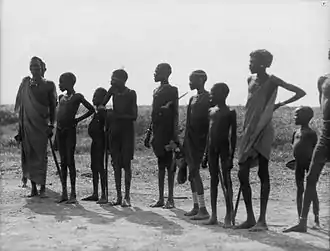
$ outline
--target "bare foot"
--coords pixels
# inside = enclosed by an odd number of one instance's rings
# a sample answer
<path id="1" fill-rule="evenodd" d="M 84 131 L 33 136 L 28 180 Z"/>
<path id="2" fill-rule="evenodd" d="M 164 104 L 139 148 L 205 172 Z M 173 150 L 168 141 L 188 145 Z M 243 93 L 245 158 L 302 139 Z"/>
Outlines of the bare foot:
<path id="1" fill-rule="evenodd" d="M 174 200 L 167 200 L 166 204 L 162 207 L 165 209 L 171 209 L 175 207 L 174 202 Z"/>
<path id="2" fill-rule="evenodd" d="M 257 232 L 266 231 L 268 230 L 268 226 L 267 226 L 266 222 L 257 222 L 256 225 L 255 225 L 251 228 L 248 230 L 251 232 Z"/>
<path id="3" fill-rule="evenodd" d="M 103 196 L 100 198 L 101 199 L 97 201 L 97 204 L 107 204 L 108 202 L 108 200 L 104 197 Z"/>
<path id="4" fill-rule="evenodd" d="M 232 228 L 233 226 L 232 221 L 232 217 L 230 215 L 226 215 L 224 220 L 224 224 L 223 227 L 226 228 Z"/>
<path id="5" fill-rule="evenodd" d="M 95 194 L 92 195 L 84 198 L 83 197 L 82 201 L 98 201 L 98 196 Z"/>
<path id="6" fill-rule="evenodd" d="M 234 229 L 247 229 L 252 228 L 255 224 L 256 226 L 256 223 L 254 219 L 252 220 L 248 220 L 234 227 Z"/>
<path id="7" fill-rule="evenodd" d="M 217 225 L 218 223 L 217 217 L 215 216 L 211 216 L 208 221 L 203 223 L 205 225 Z"/>
<path id="8" fill-rule="evenodd" d="M 49 197 L 44 190 L 42 191 L 40 191 L 40 198 L 44 198 L 42 199 L 46 198 L 50 198 Z"/>
<path id="9" fill-rule="evenodd" d="M 68 201 L 68 196 L 66 195 L 62 195 L 61 198 L 57 203 L 60 203 Z"/>
<path id="10" fill-rule="evenodd" d="M 294 226 L 287 229 L 283 230 L 283 233 L 294 232 L 299 232 L 303 233 L 307 232 L 307 224 L 301 223 L 300 221 L 300 223 Z"/>
<path id="11" fill-rule="evenodd" d="M 115 200 L 110 203 L 112 205 L 110 206 L 115 206 L 123 204 L 122 203 L 122 198 L 117 198 L 117 200 Z"/>
<path id="12" fill-rule="evenodd" d="M 163 207 L 164 205 L 164 201 L 160 200 L 157 201 L 157 202 L 150 205 L 150 207 L 154 208 Z"/>
<path id="13" fill-rule="evenodd" d="M 127 198 L 123 200 L 121 206 L 122 207 L 131 207 L 130 200 L 131 199 Z"/>
<path id="14" fill-rule="evenodd" d="M 190 219 L 193 220 L 204 220 L 209 218 L 210 216 L 206 209 L 207 208 L 200 208 L 197 214 L 191 217 Z"/>
<path id="15" fill-rule="evenodd" d="M 197 215 L 197 214 L 199 210 L 200 209 L 196 207 L 195 206 L 192 210 L 185 213 L 184 212 L 184 216 L 188 216 L 188 217 L 192 216 Z"/>
<path id="16" fill-rule="evenodd" d="M 36 188 L 32 188 L 31 190 L 31 194 L 26 197 L 29 197 L 30 198 L 38 196 L 38 190 Z"/>
<path id="17" fill-rule="evenodd" d="M 78 203 L 76 199 L 76 197 L 72 196 L 70 196 L 70 199 L 65 203 L 68 204 L 77 204 Z"/>

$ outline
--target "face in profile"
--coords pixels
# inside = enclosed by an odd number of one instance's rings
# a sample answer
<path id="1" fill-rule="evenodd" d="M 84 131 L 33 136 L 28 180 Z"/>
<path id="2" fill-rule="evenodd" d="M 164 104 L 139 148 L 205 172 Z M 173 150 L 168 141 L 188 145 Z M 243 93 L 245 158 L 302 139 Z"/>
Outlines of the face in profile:
<path id="1" fill-rule="evenodd" d="M 254 57 L 250 57 L 250 59 L 249 68 L 251 73 L 254 74 L 258 73 L 261 70 L 265 68 L 261 65 L 261 64 L 259 60 L 258 60 Z"/>
<path id="2" fill-rule="evenodd" d="M 73 85 L 68 79 L 61 77 L 60 78 L 59 83 L 59 87 L 60 91 L 63 91 L 61 92 L 68 90 L 70 87 L 71 89 Z"/>
<path id="3" fill-rule="evenodd" d="M 117 78 L 113 76 L 112 75 L 111 82 L 111 86 L 112 86 L 117 89 L 119 89 L 123 87 L 124 86 L 124 82 Z"/>
<path id="4" fill-rule="evenodd" d="M 158 65 L 155 70 L 154 75 L 154 80 L 155 82 L 159 82 L 167 78 L 168 76 L 167 77 L 168 73 L 167 70 L 164 66 L 160 65 Z"/>
<path id="5" fill-rule="evenodd" d="M 294 120 L 296 125 L 303 125 L 309 123 L 310 118 L 311 120 L 311 116 L 310 112 L 302 107 L 295 109 L 295 111 Z"/>
<path id="6" fill-rule="evenodd" d="M 214 106 L 220 103 L 224 103 L 223 102 L 225 99 L 225 94 L 223 88 L 222 88 L 219 86 L 214 86 L 216 87 L 212 87 L 210 91 L 210 102 L 212 106 Z"/>
<path id="7" fill-rule="evenodd" d="M 189 80 L 189 86 L 191 90 L 193 90 L 198 89 L 198 88 L 201 84 L 201 78 L 199 76 L 195 75 L 191 74 L 193 75 L 190 75 Z"/>
<path id="8" fill-rule="evenodd" d="M 95 91 L 93 97 L 92 101 L 95 106 L 98 106 L 102 104 L 100 103 L 102 103 L 105 96 L 104 94 L 105 94 L 104 92 L 100 91 Z"/>

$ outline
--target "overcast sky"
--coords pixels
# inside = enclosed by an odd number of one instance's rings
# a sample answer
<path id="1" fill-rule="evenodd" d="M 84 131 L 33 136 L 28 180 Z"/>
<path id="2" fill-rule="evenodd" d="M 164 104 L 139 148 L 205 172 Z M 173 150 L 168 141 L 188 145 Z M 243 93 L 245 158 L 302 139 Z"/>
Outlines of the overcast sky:
<path id="1" fill-rule="evenodd" d="M 157 86 L 153 80 L 153 72 L 158 63 L 167 62 L 172 65 L 173 71 L 170 82 L 179 88 L 179 92 L 183 93 L 189 90 L 188 77 L 193 70 L 202 69 L 208 73 L 207 90 L 216 82 L 225 82 L 230 86 L 229 105 L 244 105 L 246 101 L 249 54 L 253 50 L 261 48 L 268 49 L 275 57 L 269 72 L 276 75 L 286 81 L 300 86 L 307 92 L 307 96 L 294 104 L 318 106 L 318 98 L 316 83 L 319 76 L 330 71 L 327 53 L 330 46 L 330 7 L 330 2 L 324 5 L 318 0 L 249 1 L 245 0 L 231 1 L 209 0 L 168 0 L 164 1 L 148 0 L 115 1 L 59 0 L 3 0 L 1 7 L 1 104 L 13 104 L 21 79 L 29 74 L 29 61 L 32 56 L 39 56 L 47 63 L 46 78 L 55 82 L 57 87 L 60 73 L 71 71 L 77 76 L 76 91 L 80 92 L 90 101 L 96 87 L 109 87 L 109 80 L 113 69 L 124 67 L 128 73 L 128 87 L 136 90 L 139 104 L 150 104 L 152 100 L 152 90 Z M 277 101 L 282 101 L 292 95 L 288 92 L 280 90 Z M 185 105 L 194 92 L 190 92 L 180 103 Z"/>

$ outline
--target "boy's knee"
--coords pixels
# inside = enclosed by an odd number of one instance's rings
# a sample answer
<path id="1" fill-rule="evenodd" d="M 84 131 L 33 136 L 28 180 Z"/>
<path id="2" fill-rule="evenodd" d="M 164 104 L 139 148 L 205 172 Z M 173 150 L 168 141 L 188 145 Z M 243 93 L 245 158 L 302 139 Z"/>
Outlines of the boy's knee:
<path id="1" fill-rule="evenodd" d="M 247 167 L 240 167 L 240 168 L 238 172 L 238 177 L 241 183 L 247 183 L 249 178 L 248 175 L 249 177 L 249 173 Z"/>
<path id="2" fill-rule="evenodd" d="M 318 177 L 314 174 L 310 172 L 311 173 L 308 173 L 306 180 L 306 186 L 316 186 L 318 179 Z"/>

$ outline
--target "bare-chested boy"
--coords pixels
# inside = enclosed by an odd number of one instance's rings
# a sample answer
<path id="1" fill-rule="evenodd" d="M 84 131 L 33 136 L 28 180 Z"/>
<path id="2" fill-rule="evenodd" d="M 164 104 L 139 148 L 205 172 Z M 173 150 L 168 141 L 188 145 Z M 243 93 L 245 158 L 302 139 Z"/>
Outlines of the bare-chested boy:
<path id="1" fill-rule="evenodd" d="M 267 74 L 266 69 L 271 66 L 273 55 L 266 50 L 257 50 L 250 53 L 250 70 L 252 74 L 257 74 L 248 78 L 248 98 L 247 102 L 243 128 L 243 136 L 240 143 L 238 151 L 239 170 L 238 175 L 246 208 L 247 216 L 247 220 L 234 228 L 240 229 L 250 229 L 250 231 L 262 231 L 268 229 L 266 222 L 266 213 L 270 189 L 269 170 L 269 161 L 274 133 L 272 123 L 273 111 L 280 107 L 298 100 L 305 95 L 304 91 L 296 86 L 287 83 L 275 76 Z M 260 215 L 256 224 L 253 210 L 251 189 L 249 179 L 250 173 L 250 169 L 259 164 L 258 174 L 261 183 L 260 198 Z M 286 101 L 275 104 L 278 87 L 281 87 L 287 90 L 295 93 L 295 95 Z"/>
<path id="2" fill-rule="evenodd" d="M 185 213 L 185 216 L 191 216 L 191 220 L 201 220 L 209 218 L 209 214 L 206 208 L 205 204 L 203 183 L 200 174 L 200 167 L 206 147 L 209 124 L 208 113 L 210 106 L 210 97 L 209 92 L 206 91 L 204 87 L 207 77 L 206 73 L 202 70 L 197 70 L 191 73 L 189 80 L 190 90 L 197 90 L 197 94 L 190 99 L 187 110 L 186 126 L 183 146 L 185 158 L 188 165 L 189 173 L 189 179 L 191 187 L 193 200 L 193 209 L 190 211 Z"/>
<path id="3" fill-rule="evenodd" d="M 126 82 L 128 78 L 128 75 L 126 71 L 122 69 L 118 69 L 113 72 L 111 80 L 111 86 L 109 89 L 107 94 L 102 103 L 104 107 L 112 96 L 113 98 L 113 123 L 111 126 L 111 149 L 110 149 L 114 171 L 117 194 L 117 199 L 111 203 L 113 206 L 120 205 L 123 207 L 131 207 L 130 194 L 131 181 L 132 177 L 131 162 L 134 156 L 135 138 L 134 122 L 136 121 L 138 112 L 137 103 L 137 96 L 135 91 L 126 87 Z M 121 186 L 122 170 L 123 168 L 125 172 L 125 196 L 123 201 L 122 197 Z"/>
<path id="4" fill-rule="evenodd" d="M 297 206 L 298 216 L 299 218 L 301 214 L 302 204 L 302 198 L 304 191 L 304 184 L 305 172 L 308 172 L 313 152 L 314 149 L 317 143 L 317 135 L 315 131 L 309 127 L 309 123 L 312 118 L 314 114 L 313 110 L 309 107 L 304 106 L 299 108 L 295 110 L 295 124 L 302 127 L 294 132 L 292 141 L 293 147 L 293 153 L 295 160 L 295 179 L 297 187 L 297 191 L 296 200 Z M 313 201 L 313 207 L 315 224 L 315 228 L 319 228 L 319 202 L 317 194 Z"/>
<path id="5" fill-rule="evenodd" d="M 157 201 L 149 206 L 152 207 L 162 207 L 169 209 L 174 207 L 173 191 L 174 189 L 174 179 L 176 168 L 176 163 L 173 162 L 172 154 L 172 150 L 165 147 L 170 144 L 171 141 L 178 143 L 178 89 L 170 84 L 168 80 L 172 70 L 170 65 L 166 63 L 161 63 L 155 68 L 154 79 L 156 83 L 160 82 L 160 86 L 154 90 L 152 108 L 151 120 L 152 125 L 147 133 L 152 134 L 152 145 L 155 156 L 156 154 L 158 165 L 158 179 L 159 197 Z M 168 199 L 165 205 L 164 201 L 164 190 L 165 172 L 166 168 L 168 173 Z M 149 138 L 147 135 L 144 146 L 149 147 Z"/>
<path id="6" fill-rule="evenodd" d="M 70 72 L 66 72 L 61 75 L 59 79 L 59 88 L 62 92 L 66 91 L 66 95 L 63 95 L 59 101 L 59 106 L 57 116 L 57 133 L 58 146 L 61 162 L 61 173 L 63 177 L 62 191 L 62 195 L 59 203 L 66 201 L 68 203 L 76 203 L 76 171 L 74 155 L 76 144 L 76 127 L 79 122 L 91 116 L 94 112 L 93 106 L 86 100 L 82 94 L 75 92 L 74 87 L 76 82 L 76 78 L 74 74 Z M 88 110 L 86 113 L 78 118 L 76 118 L 77 112 L 80 104 L 84 105 Z M 71 191 L 70 198 L 68 201 L 67 182 L 67 176 L 68 168 L 70 173 Z"/>
<path id="7" fill-rule="evenodd" d="M 101 87 L 95 90 L 93 97 L 93 103 L 96 109 L 96 112 L 93 117 L 89 125 L 88 130 L 88 134 L 92 139 L 90 155 L 91 153 L 91 167 L 93 178 L 93 193 L 92 195 L 82 199 L 84 201 L 97 201 L 98 204 L 103 204 L 107 202 L 106 193 L 106 176 L 104 166 L 105 142 L 105 128 L 106 110 L 102 109 L 98 109 L 102 103 L 107 93 L 107 90 Z M 101 197 L 99 201 L 98 192 L 99 178 L 101 182 Z"/>
<path id="8" fill-rule="evenodd" d="M 317 196 L 317 192 L 316 187 L 321 173 L 326 162 L 330 160 L 330 74 L 327 74 L 319 78 L 317 85 L 318 85 L 319 95 L 319 100 L 321 108 L 323 115 L 323 124 L 321 134 L 319 138 L 316 146 L 313 153 L 311 162 L 307 176 L 306 189 L 304 193 L 303 206 L 301 212 L 299 224 L 298 224 L 283 231 L 286 232 L 307 232 L 307 219 L 310 205 L 313 200 Z M 330 48 L 328 54 L 328 58 L 330 61 Z"/>
<path id="9" fill-rule="evenodd" d="M 217 201 L 219 178 L 219 172 L 222 173 L 225 191 L 226 210 L 226 214 L 224 222 L 226 227 L 232 226 L 232 222 L 233 204 L 232 200 L 233 194 L 232 187 L 231 172 L 236 144 L 237 132 L 236 133 L 237 128 L 236 111 L 229 108 L 226 103 L 226 99 L 229 93 L 229 87 L 224 83 L 217 83 L 212 88 L 210 92 L 211 105 L 213 106 L 209 111 L 209 119 L 208 150 L 207 148 L 208 156 L 209 170 L 211 178 L 211 200 L 212 214 L 209 220 L 205 224 L 210 225 L 217 224 Z M 219 156 L 221 161 L 221 171 L 219 164 Z"/>

